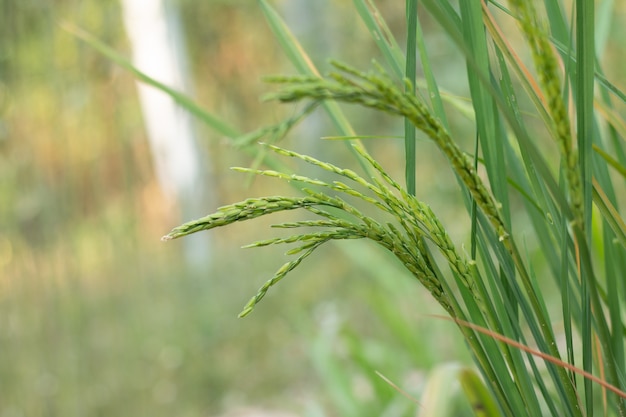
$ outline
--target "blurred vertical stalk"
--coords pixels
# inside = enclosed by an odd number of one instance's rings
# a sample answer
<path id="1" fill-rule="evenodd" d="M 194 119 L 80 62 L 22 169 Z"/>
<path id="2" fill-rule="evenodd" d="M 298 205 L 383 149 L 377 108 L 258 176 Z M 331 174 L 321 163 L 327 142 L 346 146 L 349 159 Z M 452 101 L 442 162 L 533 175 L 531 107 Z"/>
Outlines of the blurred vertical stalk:
<path id="1" fill-rule="evenodd" d="M 202 158 L 198 148 L 191 115 L 181 108 L 167 94 L 152 87 L 138 82 L 137 86 L 144 119 L 157 177 L 161 188 L 169 199 L 176 202 L 184 220 L 202 215 L 213 199 L 209 192 L 212 188 L 205 183 L 206 158 Z M 170 0 L 121 0 L 125 26 L 132 49 L 133 63 L 139 70 L 174 89 L 187 94 L 190 90 L 184 41 L 180 25 L 180 19 L 175 5 Z M 199 236 L 191 242 L 186 242 L 185 251 L 188 264 L 194 267 L 204 267 L 210 256 L 211 250 L 209 238 L 205 236 Z"/>

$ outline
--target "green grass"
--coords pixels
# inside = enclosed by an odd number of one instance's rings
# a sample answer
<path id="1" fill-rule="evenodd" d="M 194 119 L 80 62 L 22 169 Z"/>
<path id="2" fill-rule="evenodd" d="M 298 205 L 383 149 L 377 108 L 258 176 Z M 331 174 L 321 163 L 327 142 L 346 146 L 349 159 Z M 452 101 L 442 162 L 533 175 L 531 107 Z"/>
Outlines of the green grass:
<path id="1" fill-rule="evenodd" d="M 549 312 L 542 282 L 522 245 L 531 234 L 550 257 L 545 260 L 560 292 L 568 362 L 589 372 L 597 371 L 613 386 L 624 389 L 623 362 L 623 321 L 620 307 L 625 295 L 607 286 L 613 278 L 601 274 L 621 269 L 623 245 L 613 246 L 614 230 L 602 227 L 603 241 L 592 240 L 593 176 L 596 180 L 596 204 L 603 206 L 607 200 L 599 198 L 605 188 L 613 195 L 613 184 L 605 161 L 592 153 L 592 136 L 599 150 L 616 142 L 603 141 L 599 121 L 594 115 L 594 78 L 597 57 L 594 51 L 593 3 L 576 1 L 571 38 L 558 39 L 569 47 L 566 55 L 575 55 L 576 67 L 566 66 L 562 75 L 545 23 L 553 25 L 561 37 L 566 36 L 564 13 L 556 2 L 546 2 L 549 20 L 542 19 L 531 3 L 515 1 L 502 18 L 518 22 L 531 54 L 538 81 L 525 71 L 492 19 L 485 30 L 483 19 L 487 12 L 478 2 L 462 2 L 460 15 L 444 1 L 423 3 L 465 54 L 481 162 L 488 176 L 484 181 L 475 169 L 479 154 L 462 150 L 447 131 L 444 118 L 432 112 L 414 91 L 417 28 L 416 3 L 407 1 L 408 48 L 403 92 L 382 69 L 366 74 L 341 64 L 325 78 L 303 71 L 306 77 L 275 78 L 283 87 L 268 98 L 286 102 L 311 100 L 316 103 L 348 102 L 406 118 L 405 141 L 406 188 L 399 186 L 359 145 L 358 152 L 379 175 L 367 180 L 349 171 L 311 158 L 276 148 L 279 154 L 297 157 L 354 182 L 354 186 L 335 181 L 331 183 L 274 171 L 252 171 L 354 196 L 396 219 L 391 223 L 367 216 L 327 191 L 305 190 L 309 197 L 252 200 L 220 209 L 216 214 L 173 230 L 168 239 L 262 215 L 277 210 L 302 208 L 323 219 L 277 226 L 324 228 L 322 232 L 304 232 L 291 237 L 258 242 L 254 245 L 300 242 L 301 246 L 286 253 L 301 256 L 285 264 L 248 304 L 241 315 L 247 315 L 268 290 L 321 245 L 331 240 L 370 238 L 394 254 L 453 318 L 468 321 L 523 345 L 533 345 L 556 360 L 562 357 L 553 325 L 559 313 Z M 597 412 L 626 415 L 626 405 L 619 395 L 604 392 L 588 378 L 578 381 L 566 368 L 524 352 L 510 344 L 497 343 L 494 337 L 458 323 L 498 407 L 498 412 L 474 401 L 473 408 L 496 415 L 591 415 Z M 433 212 L 415 197 L 415 127 L 429 137 L 447 158 L 476 224 L 472 237 L 472 260 L 460 255 Z M 521 76 L 534 109 L 546 125 L 532 134 L 524 127 L 517 84 L 508 75 L 513 72 Z M 265 1 L 261 3 L 280 40 L 292 46 L 295 42 Z M 399 68 L 393 42 L 378 42 L 391 68 Z M 512 219 L 523 209 L 532 221 L 532 230 L 518 231 Z M 578 134 L 574 136 L 565 94 L 570 91 L 575 99 L 574 112 Z M 622 223 L 617 211 L 602 209 L 599 214 L 607 225 Z M 363 19 L 373 33 L 387 33 L 380 19 Z M 552 138 L 558 150 L 557 155 L 533 136 Z M 607 250 L 618 252 L 600 263 L 597 254 Z M 428 69 L 430 90 L 438 90 L 432 72 Z M 368 17 L 366 5 L 357 2 L 361 16 Z M 521 198 L 524 208 L 512 206 L 513 198 Z M 429 55 L 421 47 L 422 58 L 427 64 Z M 434 258 L 432 250 L 439 251 L 444 258 Z M 561 161 L 558 165 L 547 163 L 556 157 Z M 373 195 L 365 194 L 354 187 L 359 186 Z M 436 104 L 438 94 L 429 94 Z M 595 401 L 600 394 L 607 402 Z M 328 207 L 344 212 L 336 215 Z M 573 345 L 583 348 L 574 353 Z M 592 159 L 598 167 L 593 173 Z"/>
<path id="2" fill-rule="evenodd" d="M 269 78 L 276 86 L 266 99 L 284 103 L 311 103 L 296 117 L 238 142 L 249 143 L 266 133 L 266 142 L 274 142 L 286 135 L 313 107 L 323 108 L 336 130 L 328 135 L 344 137 L 347 148 L 355 158 L 351 168 L 274 146 L 253 147 L 246 149 L 263 157 L 271 169 L 238 169 L 295 185 L 293 195 L 250 198 L 230 204 L 201 219 L 182 224 L 165 237 L 165 240 L 289 210 L 305 211 L 307 218 L 277 222 L 277 228 L 297 231 L 286 236 L 254 242 L 251 247 L 296 244 L 286 255 L 297 255 L 282 266 L 244 307 L 241 316 L 248 316 L 273 286 L 307 264 L 324 263 L 323 257 L 314 257 L 330 241 L 369 240 L 394 257 L 457 325 L 481 378 L 472 369 L 445 373 L 445 382 L 459 381 L 460 408 L 442 411 L 434 406 L 431 410 L 417 407 L 421 416 L 436 409 L 443 415 L 536 416 L 626 415 L 626 387 L 623 306 L 626 288 L 620 278 L 625 272 L 625 226 L 619 208 L 626 158 L 622 148 L 620 115 L 625 96 L 617 86 L 621 80 L 607 80 L 603 75 L 603 57 L 597 53 L 593 2 L 573 1 L 570 17 L 561 2 L 545 0 L 542 10 L 536 10 L 533 2 L 512 1 L 506 6 L 496 3 L 462 2 L 458 10 L 445 0 L 424 0 L 417 9 L 417 2 L 407 1 L 405 43 L 410 50 L 402 52 L 373 2 L 354 0 L 355 10 L 379 47 L 383 63 L 374 63 L 371 70 L 358 70 L 341 62 L 322 76 L 269 1 L 257 2 L 278 42 L 300 75 Z M 473 131 L 459 133 L 450 122 L 457 109 L 443 104 L 444 97 L 431 47 L 421 35 L 426 12 L 464 57 Z M 358 135 L 345 115 L 343 103 L 397 117 L 397 125 L 404 129 L 405 183 L 400 185 L 367 147 L 375 148 Z M 455 241 L 436 211 L 429 206 L 431 196 L 420 193 L 419 182 L 437 181 L 421 172 L 416 146 L 435 146 L 448 163 L 445 169 L 457 182 L 458 211 L 463 212 L 471 235 L 467 241 Z M 376 376 L 359 335 L 346 338 L 351 341 L 351 351 L 373 387 L 377 414 L 411 415 L 414 411 L 408 401 L 395 412 L 398 394 Z M 341 415 L 360 415 L 359 398 L 350 391 L 350 380 L 332 367 L 332 356 L 323 347 L 312 346 L 321 374 L 328 381 L 335 408 Z M 404 323 L 397 317 L 386 322 L 392 330 L 411 339 L 410 321 Z M 225 129 L 216 116 L 203 117 L 212 127 L 235 140 L 235 129 Z M 287 160 L 297 160 L 316 170 L 301 174 L 290 171 Z M 610 392 L 578 370 L 593 374 L 616 389 Z M 434 402 L 442 391 L 426 389 L 421 400 Z M 115 54 L 92 39 L 82 37 L 111 57 Z M 418 54 L 425 81 L 416 80 Z M 185 107 L 187 100 L 168 90 Z M 141 80 L 157 85 L 140 73 Z M 393 316 L 393 308 L 380 313 Z M 611 24 L 604 12 L 603 25 Z"/>

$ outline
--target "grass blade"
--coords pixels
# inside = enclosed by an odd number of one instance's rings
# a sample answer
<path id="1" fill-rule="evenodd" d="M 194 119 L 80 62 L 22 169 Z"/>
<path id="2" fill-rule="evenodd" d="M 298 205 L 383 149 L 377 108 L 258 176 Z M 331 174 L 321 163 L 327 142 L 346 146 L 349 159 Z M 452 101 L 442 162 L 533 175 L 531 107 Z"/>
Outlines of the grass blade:
<path id="1" fill-rule="evenodd" d="M 413 89 L 408 93 L 415 94 L 416 74 L 416 52 L 417 48 L 416 44 L 417 30 L 417 0 L 406 0 L 406 6 L 407 28 L 407 45 L 405 77 L 410 82 L 406 87 Z M 405 172 L 407 192 L 411 195 L 415 195 L 416 187 L 416 164 L 415 160 L 416 144 L 416 134 L 415 127 L 409 118 L 405 116 L 404 120 L 405 134 Z"/>
<path id="2" fill-rule="evenodd" d="M 620 397 L 626 399 L 626 393 L 617 387 L 612 385 L 601 379 L 579 368 L 573 366 L 554 357 L 552 357 L 540 351 L 521 344 L 515 341 L 493 332 L 488 329 L 482 328 L 469 322 L 464 322 L 458 319 L 453 319 L 443 316 L 437 316 L 438 318 L 455 321 L 459 325 L 468 327 L 478 332 L 489 336 L 502 342 L 541 358 L 582 376 L 603 387 L 614 393 Z"/>
<path id="3" fill-rule="evenodd" d="M 114 62 L 134 75 L 137 79 L 146 84 L 156 88 L 170 96 L 175 102 L 205 123 L 219 133 L 230 138 L 235 138 L 241 134 L 237 129 L 228 124 L 199 105 L 191 98 L 154 79 L 138 69 L 126 58 L 119 53 L 102 42 L 94 36 L 87 32 L 78 28 L 65 24 L 64 23 L 63 28 L 88 44 Z"/>
<path id="4" fill-rule="evenodd" d="M 354 6 L 365 25 L 372 35 L 374 41 L 385 58 L 391 68 L 393 75 L 400 79 L 404 76 L 405 58 L 403 53 L 396 41 L 391 31 L 386 24 L 375 4 L 372 0 L 353 0 Z"/>
<path id="5" fill-rule="evenodd" d="M 304 75 L 312 75 L 320 78 L 320 73 L 283 20 L 277 12 L 270 6 L 266 0 L 258 0 L 258 3 L 266 18 L 276 38 L 289 59 L 299 72 Z M 357 136 L 354 130 L 337 103 L 331 100 L 325 100 L 322 104 L 333 123 L 341 135 L 353 137 Z M 359 156 L 357 152 L 347 143 L 348 147 L 366 173 L 370 176 L 372 175 L 371 169 Z M 354 146 L 366 150 L 359 139 L 353 141 Z"/>
<path id="6" fill-rule="evenodd" d="M 603 217 L 615 234 L 616 237 L 625 249 L 626 247 L 626 225 L 616 209 L 611 202 L 596 180 L 594 178 L 593 183 L 594 202 L 600 211 Z"/>

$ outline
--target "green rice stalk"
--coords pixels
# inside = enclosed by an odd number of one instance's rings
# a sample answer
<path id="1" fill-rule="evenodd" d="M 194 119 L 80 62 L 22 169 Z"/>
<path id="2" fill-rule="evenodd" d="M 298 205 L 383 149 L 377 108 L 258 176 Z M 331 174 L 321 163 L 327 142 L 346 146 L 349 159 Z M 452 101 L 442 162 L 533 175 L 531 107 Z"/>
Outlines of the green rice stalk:
<path id="1" fill-rule="evenodd" d="M 566 171 L 574 220 L 578 224 L 583 225 L 583 195 L 577 154 L 573 148 L 573 142 L 570 121 L 564 101 L 560 78 L 558 74 L 558 62 L 553 49 L 549 41 L 549 37 L 542 23 L 538 21 L 537 14 L 532 1 L 520 0 L 512 0 L 511 4 L 519 17 L 519 21 L 522 31 L 528 42 L 538 75 L 540 84 L 546 96 L 549 114 L 550 114 L 559 149 L 563 158 Z"/>
<path id="2" fill-rule="evenodd" d="M 454 143 L 445 129 L 429 112 L 424 104 L 413 95 L 409 95 L 397 88 L 386 74 L 380 68 L 377 73 L 364 73 L 342 64 L 334 64 L 341 72 L 330 73 L 328 78 L 308 79 L 303 82 L 293 81 L 288 77 L 279 77 L 274 81 L 288 85 L 268 98 L 289 102 L 305 99 L 321 100 L 330 99 L 357 104 L 410 118 L 416 127 L 428 135 L 444 153 L 455 171 L 470 192 L 478 207 L 486 214 L 500 241 L 512 259 L 523 285 L 529 302 L 524 311 L 527 318 L 537 324 L 533 329 L 538 341 L 555 357 L 559 356 L 553 333 L 541 302 L 540 296 L 536 291 L 519 251 L 509 236 L 501 216 L 499 207 L 477 174 L 470 158 Z M 567 393 L 568 403 L 575 403 L 575 391 L 565 370 L 550 368 L 553 374 Z M 438 245 L 452 265 L 456 265 L 455 254 L 446 251 L 446 241 L 438 241 Z M 422 229 L 432 239 L 433 224 Z M 472 282 L 469 277 L 463 282 L 464 286 Z M 457 270 L 464 272 L 463 265 Z M 475 291 L 471 285 L 467 289 Z M 520 292 L 516 297 L 524 297 Z M 392 206 L 389 202 L 385 200 L 386 204 Z"/>
<path id="3" fill-rule="evenodd" d="M 322 100 L 331 99 L 355 104 L 359 104 L 410 119 L 414 126 L 428 135 L 438 146 L 447 157 L 455 171 L 469 190 L 479 206 L 491 221 L 501 240 L 505 240 L 508 235 L 499 211 L 499 206 L 493 199 L 474 168 L 472 161 L 451 138 L 446 130 L 421 102 L 412 94 L 401 91 L 381 69 L 376 73 L 364 73 L 343 64 L 333 63 L 342 73 L 329 73 L 329 79 L 310 77 L 273 77 L 271 81 L 288 85 L 280 91 L 267 96 L 266 99 L 274 99 L 284 102 L 292 102 L 304 99 Z M 349 79 L 345 74 L 353 76 Z"/>
<path id="4" fill-rule="evenodd" d="M 163 240 L 170 240 L 203 230 L 207 230 L 281 211 L 302 208 L 324 219 L 277 224 L 273 227 L 281 228 L 322 227 L 330 230 L 297 234 L 290 236 L 258 241 L 244 247 L 258 247 L 280 244 L 300 243 L 301 245 L 288 251 L 288 255 L 299 254 L 298 258 L 283 265 L 260 289 L 244 308 L 241 317 L 248 315 L 269 289 L 294 269 L 319 246 L 331 240 L 339 240 L 367 238 L 382 246 L 394 254 L 400 261 L 450 314 L 456 316 L 449 298 L 440 281 L 440 274 L 435 271 L 424 239 L 430 240 L 442 253 L 455 273 L 461 277 L 462 284 L 483 310 L 484 304 L 476 288 L 469 263 L 457 251 L 446 231 L 430 208 L 408 193 L 394 180 L 362 149 L 357 149 L 358 153 L 383 179 L 373 178 L 374 185 L 353 172 L 308 156 L 274 146 L 268 146 L 272 150 L 281 155 L 300 159 L 334 174 L 347 178 L 375 194 L 376 198 L 364 194 L 339 181 L 328 182 L 294 174 L 287 174 L 270 170 L 255 170 L 240 168 L 235 170 L 331 189 L 356 198 L 375 207 L 396 219 L 400 228 L 391 223 L 382 224 L 373 218 L 365 215 L 357 208 L 338 197 L 333 197 L 325 193 L 306 188 L 301 189 L 308 196 L 299 198 L 278 196 L 254 198 L 219 208 L 216 213 L 180 226 L 172 230 Z M 347 220 L 327 211 L 324 207 L 331 207 L 348 216 L 351 220 Z M 393 194 L 392 188 L 400 195 Z"/>

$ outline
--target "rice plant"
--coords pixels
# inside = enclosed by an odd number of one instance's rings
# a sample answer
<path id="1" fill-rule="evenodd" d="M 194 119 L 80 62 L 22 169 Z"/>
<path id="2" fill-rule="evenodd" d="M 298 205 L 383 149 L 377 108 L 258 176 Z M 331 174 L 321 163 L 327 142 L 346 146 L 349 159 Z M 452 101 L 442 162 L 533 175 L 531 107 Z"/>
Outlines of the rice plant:
<path id="1" fill-rule="evenodd" d="M 611 11 L 605 7 L 596 17 L 596 2 L 574 0 L 566 7 L 557 0 L 545 0 L 540 10 L 533 1 L 511 0 L 506 6 L 497 2 L 432 0 L 406 1 L 406 51 L 401 50 L 372 1 L 353 0 L 355 11 L 372 33 L 386 62 L 364 71 L 336 61 L 330 73 L 321 76 L 275 10 L 264 0 L 258 2 L 275 34 L 300 74 L 269 78 L 277 90 L 265 98 L 285 103 L 308 102 L 306 113 L 321 105 L 355 156 L 356 167 L 352 170 L 273 145 L 263 145 L 281 158 L 296 158 L 337 177 L 332 182 L 277 169 L 235 169 L 298 184 L 296 195 L 253 198 L 219 208 L 215 213 L 172 229 L 164 241 L 281 211 L 302 210 L 311 214 L 310 220 L 275 224 L 277 228 L 298 230 L 291 236 L 257 241 L 249 246 L 295 244 L 286 254 L 293 255 L 258 291 L 240 313 L 246 317 L 270 289 L 326 242 L 352 239 L 370 239 L 393 254 L 446 311 L 464 337 L 483 378 L 467 377 L 463 386 L 476 415 L 533 416 L 626 415 L 624 286 L 626 229 L 619 210 L 626 159 L 623 149 L 624 121 L 619 110 L 626 96 L 603 75 L 602 57 L 596 50 L 596 24 L 611 25 Z M 416 198 L 415 129 L 421 132 L 442 152 L 455 176 L 472 222 L 470 253 L 461 251 L 427 203 Z M 420 26 L 421 13 L 428 13 L 444 30 L 465 58 L 476 141 L 473 148 L 463 149 L 450 130 L 442 95 Z M 340 103 L 351 104 L 397 116 L 405 131 L 405 185 L 390 176 L 364 146 L 341 111 Z M 529 235 L 540 246 L 547 268 L 540 273 L 524 247 Z M 525 44 L 514 47 L 502 25 L 516 26 Z M 558 288 L 559 309 L 547 308 L 556 301 L 545 294 L 548 281 Z M 513 219 L 523 213 L 531 225 L 521 229 Z M 529 117 L 542 122 L 539 129 L 528 128 Z M 424 80 L 415 79 L 418 55 Z M 531 62 L 521 60 L 522 51 L 528 53 Z M 295 123 L 285 123 L 282 135 Z M 478 175 L 479 166 L 487 176 Z"/>

